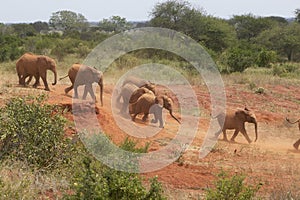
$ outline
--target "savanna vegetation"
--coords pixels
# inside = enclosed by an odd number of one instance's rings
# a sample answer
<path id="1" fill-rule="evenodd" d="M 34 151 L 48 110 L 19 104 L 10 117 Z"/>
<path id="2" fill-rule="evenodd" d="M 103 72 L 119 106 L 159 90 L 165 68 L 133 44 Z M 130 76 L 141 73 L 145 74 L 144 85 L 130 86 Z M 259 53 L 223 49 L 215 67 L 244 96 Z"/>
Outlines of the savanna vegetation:
<path id="1" fill-rule="evenodd" d="M 112 16 L 107 19 L 103 19 L 96 23 L 88 22 L 84 15 L 65 10 L 56 12 L 51 15 L 48 22 L 41 22 L 10 24 L 0 23 L 0 70 L 2 74 L 15 73 L 15 62 L 24 52 L 31 52 L 51 56 L 57 60 L 59 66 L 63 66 L 58 71 L 65 74 L 68 67 L 75 62 L 80 62 L 101 42 L 115 34 L 134 28 L 143 27 L 160 27 L 172 29 L 183 33 L 195 40 L 204 47 L 216 63 L 221 73 L 227 76 L 232 81 L 241 76 L 237 81 L 246 83 L 254 89 L 260 84 L 253 80 L 253 75 L 294 79 L 300 79 L 300 9 L 295 9 L 295 18 L 287 19 L 277 16 L 261 17 L 250 14 L 236 15 L 229 19 L 223 19 L 212 16 L 203 10 L 192 7 L 188 2 L 171 0 L 161 3 L 157 3 L 151 11 L 150 20 L 146 22 L 130 22 L 119 16 Z M 138 174 L 115 171 L 100 163 L 87 152 L 79 140 L 74 140 L 64 137 L 64 132 L 69 122 L 63 117 L 61 108 L 54 105 L 48 105 L 44 103 L 46 96 L 15 98 L 11 99 L 0 109 L 0 199 L 40 199 L 51 196 L 58 199 L 166 199 L 163 192 L 163 185 L 154 177 L 149 180 L 144 180 Z M 129 53 L 114 62 L 112 66 L 120 71 L 151 61 L 172 65 L 178 69 L 184 71 L 193 80 L 194 73 L 192 67 L 183 60 L 175 55 L 159 50 L 147 49 Z M 207 199 L 252 199 L 260 186 L 247 186 L 243 184 L 244 176 L 235 175 L 230 179 L 223 172 L 213 188 L 206 191 Z M 147 152 L 147 147 L 136 149 L 134 141 L 126 140 L 119 146 L 129 151 L 136 151 Z M 257 93 L 264 93 L 263 88 L 256 88 Z"/>

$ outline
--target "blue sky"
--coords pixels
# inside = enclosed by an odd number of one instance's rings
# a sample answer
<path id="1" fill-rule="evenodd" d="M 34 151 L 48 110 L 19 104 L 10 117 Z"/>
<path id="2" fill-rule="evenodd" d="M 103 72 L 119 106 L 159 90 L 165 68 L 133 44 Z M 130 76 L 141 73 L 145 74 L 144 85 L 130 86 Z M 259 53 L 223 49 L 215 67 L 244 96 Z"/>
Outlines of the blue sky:
<path id="1" fill-rule="evenodd" d="M 125 18 L 130 21 L 141 21 L 150 19 L 149 15 L 155 4 L 159 2 L 164 2 L 167 0 L 25 0 L 9 0 L 2 3 L 0 9 L 0 22 L 9 23 L 44 21 L 48 22 L 52 14 L 57 11 L 64 10 L 69 10 L 74 12 L 83 14 L 89 21 L 94 21 L 98 22 L 104 18 L 108 18 L 114 15 L 118 15 Z M 296 8 L 300 8 L 299 0 L 188 0 L 194 7 L 203 9 L 207 12 L 205 13 L 218 17 L 230 19 L 233 15 L 239 15 L 251 13 L 257 16 L 270 16 L 295 17 L 294 12 Z"/>

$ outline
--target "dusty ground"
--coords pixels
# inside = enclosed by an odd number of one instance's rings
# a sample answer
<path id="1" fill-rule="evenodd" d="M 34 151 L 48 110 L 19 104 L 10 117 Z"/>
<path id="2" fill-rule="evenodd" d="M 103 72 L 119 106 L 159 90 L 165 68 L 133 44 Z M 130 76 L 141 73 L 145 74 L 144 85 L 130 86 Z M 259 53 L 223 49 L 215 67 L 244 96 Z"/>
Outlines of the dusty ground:
<path id="1" fill-rule="evenodd" d="M 256 185 L 260 183 L 262 184 L 259 194 L 265 196 L 269 196 L 276 191 L 300 191 L 300 151 L 295 150 L 292 145 L 300 136 L 299 132 L 296 125 L 290 125 L 285 122 L 285 116 L 295 120 L 299 116 L 300 102 L 300 89 L 297 85 L 293 86 L 275 85 L 264 85 L 264 94 L 257 94 L 253 91 L 249 89 L 247 85 L 231 85 L 226 87 L 227 103 L 228 108 L 243 108 L 246 104 L 247 107 L 255 112 L 258 120 L 258 128 L 259 134 L 257 142 L 248 144 L 243 136 L 238 136 L 235 143 L 231 143 L 223 141 L 221 136 L 211 152 L 203 159 L 199 159 L 199 150 L 205 136 L 210 120 L 210 97 L 205 85 L 201 85 L 192 87 L 197 96 L 201 113 L 198 130 L 196 136 L 191 144 L 182 155 L 179 160 L 160 170 L 143 174 L 144 177 L 152 177 L 157 175 L 159 179 L 163 184 L 169 199 L 196 199 L 204 193 L 205 188 L 213 186 L 216 176 L 222 169 L 231 173 L 241 173 L 247 176 L 246 181 L 250 184 Z M 48 92 L 43 91 L 42 87 L 36 89 L 30 88 L 23 88 L 13 84 L 5 82 L 1 88 L 0 93 L 0 103 L 3 105 L 6 99 L 18 95 L 24 95 L 41 93 L 45 93 L 49 95 L 48 103 L 60 104 L 68 104 L 72 103 L 71 92 L 69 96 L 64 94 L 64 88 L 68 86 L 64 84 L 60 84 L 51 87 L 52 91 Z M 112 114 L 111 99 L 113 85 L 106 84 L 104 91 L 104 107 L 100 107 L 99 100 L 97 103 L 100 113 L 96 116 L 103 129 L 111 138 L 116 143 L 122 142 L 128 135 L 119 128 Z M 166 145 L 177 133 L 179 126 L 177 122 L 167 116 L 165 128 L 159 131 L 155 136 L 147 138 L 137 139 L 138 143 L 142 145 L 150 141 L 150 146 L 149 151 L 155 151 Z M 251 124 L 247 124 L 247 128 L 250 138 L 254 139 L 254 126 Z M 72 113 L 65 113 L 68 119 L 72 120 Z M 67 134 L 74 134 L 71 128 Z M 228 132 L 229 139 L 232 134 L 230 130 Z M 97 98 L 99 95 L 97 88 Z M 176 111 L 174 115 L 179 115 Z M 182 91 L 184 97 L 184 88 Z"/>

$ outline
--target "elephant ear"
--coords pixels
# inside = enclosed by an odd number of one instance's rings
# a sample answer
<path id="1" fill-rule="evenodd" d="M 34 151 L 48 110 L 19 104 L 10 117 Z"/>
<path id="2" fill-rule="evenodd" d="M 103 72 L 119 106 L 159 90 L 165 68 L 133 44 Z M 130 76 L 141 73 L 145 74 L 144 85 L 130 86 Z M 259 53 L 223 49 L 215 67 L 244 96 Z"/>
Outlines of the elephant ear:
<path id="1" fill-rule="evenodd" d="M 165 95 L 163 96 L 164 102 L 164 106 L 163 104 L 164 108 L 167 108 L 165 109 L 170 110 L 171 109 L 173 104 L 173 100 L 169 97 Z"/>
<path id="2" fill-rule="evenodd" d="M 47 60 L 45 56 L 39 56 L 37 59 L 39 65 L 46 65 L 47 64 Z"/>
<path id="3" fill-rule="evenodd" d="M 164 96 L 159 95 L 161 96 L 156 96 L 155 99 L 155 104 L 159 104 L 160 106 L 164 106 Z"/>
<path id="4" fill-rule="evenodd" d="M 241 121 L 246 121 L 246 116 L 248 111 L 239 109 L 239 111 L 238 109 L 235 113 L 235 116 L 239 119 L 243 120 Z"/>

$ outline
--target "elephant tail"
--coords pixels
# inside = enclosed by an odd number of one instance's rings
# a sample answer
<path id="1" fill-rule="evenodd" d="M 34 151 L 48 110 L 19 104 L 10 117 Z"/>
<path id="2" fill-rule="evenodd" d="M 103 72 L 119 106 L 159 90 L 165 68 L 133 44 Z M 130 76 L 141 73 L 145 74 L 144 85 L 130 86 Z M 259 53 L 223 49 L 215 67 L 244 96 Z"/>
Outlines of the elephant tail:
<path id="1" fill-rule="evenodd" d="M 58 79 L 61 80 L 69 76 L 67 75 Z"/>

